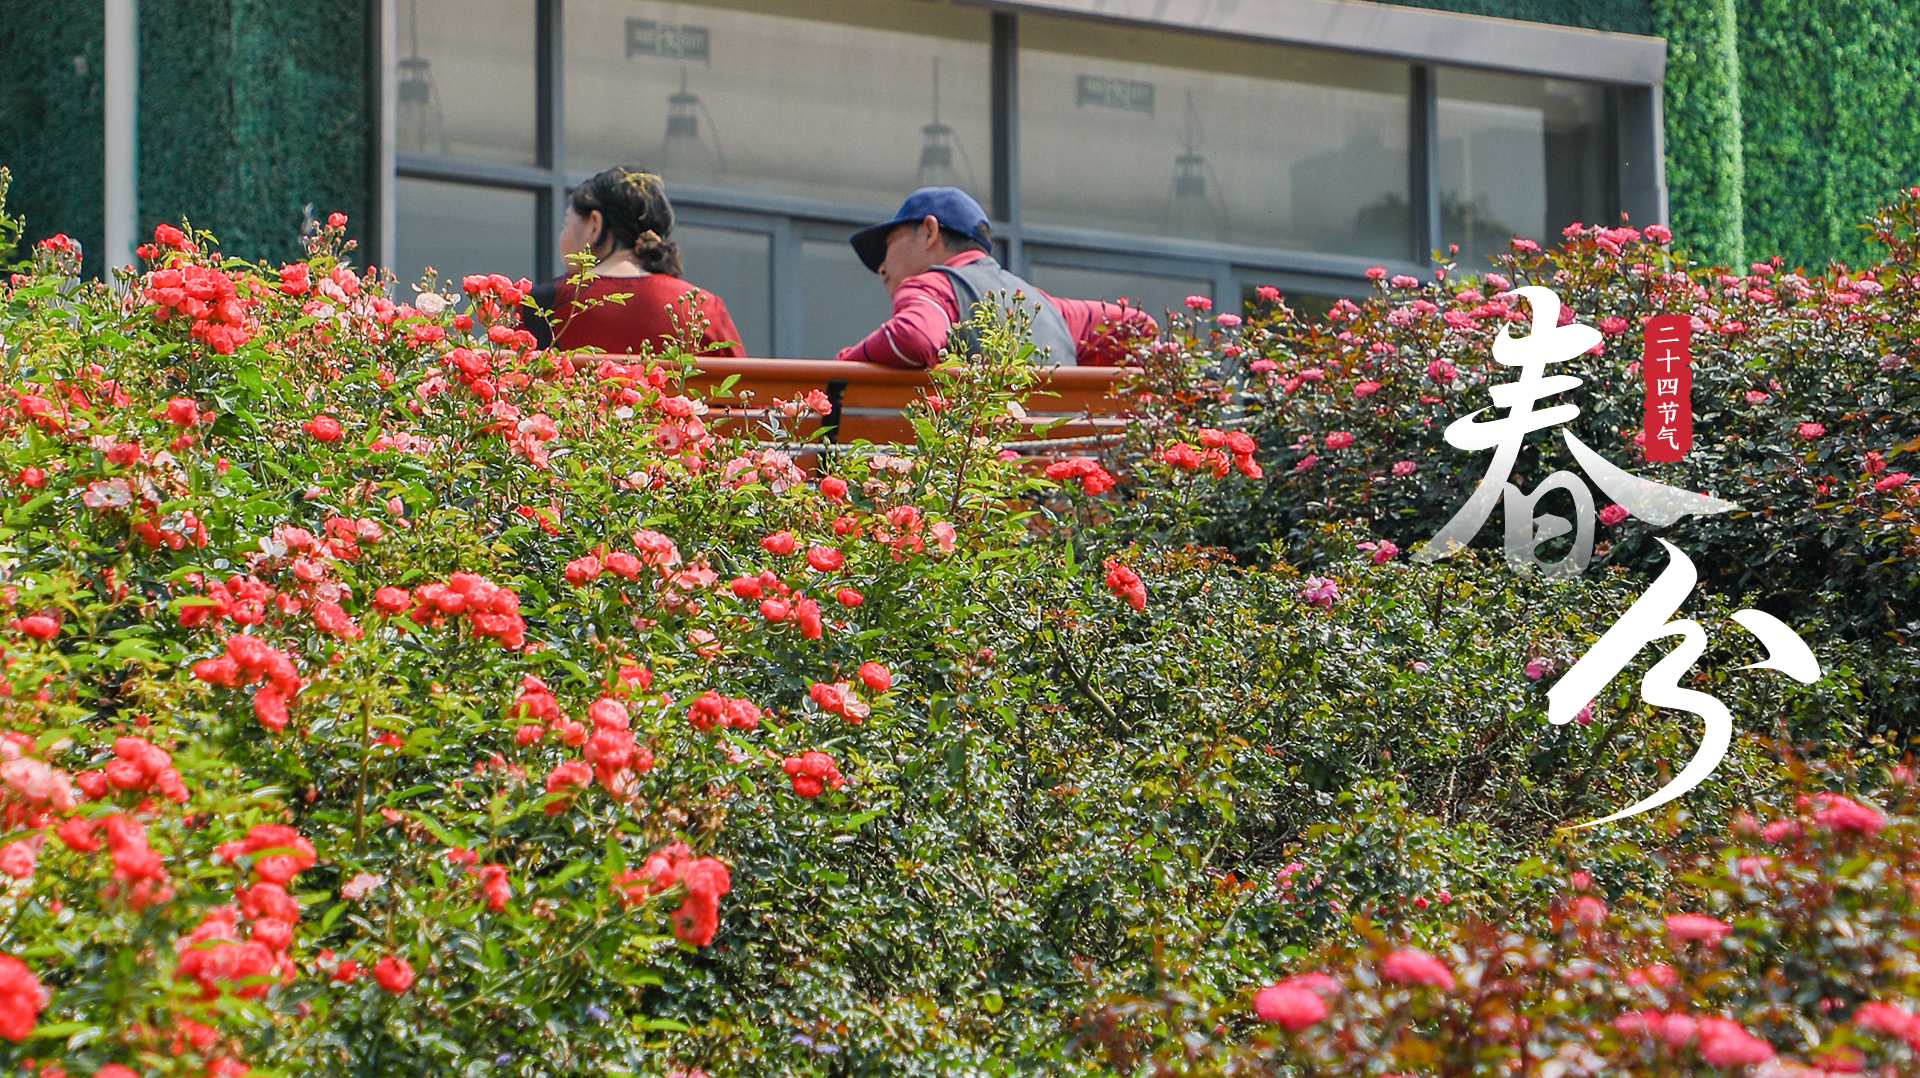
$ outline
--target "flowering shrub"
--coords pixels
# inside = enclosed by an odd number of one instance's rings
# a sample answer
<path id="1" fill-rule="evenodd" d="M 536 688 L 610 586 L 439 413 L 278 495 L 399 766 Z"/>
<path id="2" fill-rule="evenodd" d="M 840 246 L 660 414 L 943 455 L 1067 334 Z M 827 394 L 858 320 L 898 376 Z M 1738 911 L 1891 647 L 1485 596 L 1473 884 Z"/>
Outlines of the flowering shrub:
<path id="1" fill-rule="evenodd" d="M 369 1075 L 453 1067 L 465 1058 L 572 1073 L 671 1063 L 683 1008 L 647 987 L 694 971 L 743 885 L 724 821 L 742 801 L 764 802 L 777 831 L 846 814 L 826 793 L 872 782 L 858 724 L 885 715 L 919 637 L 887 638 L 943 559 L 1007 544 L 1007 511 L 978 493 L 1028 483 L 997 458 L 962 464 L 963 485 L 937 485 L 917 458 L 846 459 L 828 484 L 807 482 L 789 455 L 707 424 L 707 405 L 678 393 L 678 355 L 619 361 L 533 352 L 514 311 L 526 284 L 468 277 L 456 295 L 429 281 L 409 304 L 378 274 L 351 268 L 336 220 L 299 264 L 267 268 L 218 259 L 209 237 L 162 225 L 132 294 L 63 291 L 64 249 L 46 248 L 9 281 L 0 333 L 9 381 L 0 416 L 6 478 L 3 780 L 9 925 L 0 950 L 0 1028 L 12 1060 L 103 1074 L 117 1066 L 237 1075 L 253 1065 Z M 949 415 L 978 418 L 957 385 Z"/>
<path id="2" fill-rule="evenodd" d="M 1920 1056 L 1920 1021 L 1911 1012 L 1920 880 L 1915 878 L 1916 802 L 1912 771 L 1899 764 L 1888 771 L 1892 782 L 1862 799 L 1808 790 L 1809 780 L 1847 781 L 1846 775 L 1797 773 L 1782 786 L 1783 800 L 1737 816 L 1729 832 L 1705 843 L 1666 843 L 1645 852 L 1670 862 L 1682 889 L 1667 900 L 1711 912 L 1664 912 L 1620 877 L 1574 867 L 1538 906 L 1507 905 L 1493 918 L 1476 915 L 1424 928 L 1425 944 L 1360 918 L 1358 941 L 1301 956 L 1301 970 L 1240 994 L 1207 998 L 1204 985 L 1149 998 L 1117 996 L 1088 1014 L 1082 1044 L 1092 1055 L 1126 1067 L 1153 1056 L 1159 1074 L 1378 1074 L 1381 1067 L 1439 1076 L 1521 1073 L 1569 1077 L 1746 1073 L 1761 1078 L 1910 1074 Z M 1151 1042 L 1181 1046 L 1139 1050 Z"/>
<path id="3" fill-rule="evenodd" d="M 1487 455 L 1456 450 L 1441 440 L 1448 423 L 1494 404 L 1488 389 L 1516 376 L 1492 360 L 1491 343 L 1505 329 L 1524 334 L 1528 310 L 1511 289 L 1549 284 L 1563 300 L 1562 321 L 1576 317 L 1604 334 L 1595 352 L 1554 368 L 1584 382 L 1554 399 L 1581 408 L 1566 428 L 1625 469 L 1685 489 L 1707 491 L 1739 504 L 1740 512 L 1688 519 L 1662 531 L 1628 517 L 1625 506 L 1602 504 L 1594 563 L 1657 571 L 1664 562 L 1655 531 L 1689 551 L 1707 587 L 1755 598 L 1790 621 L 1821 611 L 1848 637 L 1874 640 L 1890 658 L 1871 697 L 1877 720 L 1904 729 L 1920 704 L 1912 638 L 1920 629 L 1920 483 L 1912 482 L 1920 425 L 1920 187 L 1875 214 L 1866 227 L 1885 257 L 1866 266 L 1792 267 L 1777 259 L 1736 268 L 1700 265 L 1673 248 L 1665 228 L 1571 226 L 1557 249 L 1519 240 L 1483 274 L 1442 266 L 1431 279 L 1377 274 L 1378 295 L 1362 303 L 1341 299 L 1323 319 L 1298 317 L 1265 288 L 1244 321 L 1195 316 L 1176 320 L 1176 335 L 1146 353 L 1150 392 L 1137 409 L 1145 420 L 1115 472 L 1154 475 L 1150 487 L 1195 466 L 1190 441 L 1229 423 L 1258 445 L 1268 479 L 1202 483 L 1184 508 L 1191 534 L 1250 557 L 1277 540 L 1296 563 L 1317 562 L 1321 521 L 1351 521 L 1409 551 L 1436 535 L 1483 475 Z M 1649 463 L 1643 453 L 1642 323 L 1662 312 L 1687 315 L 1692 327 L 1694 447 L 1682 463 Z M 1529 438 L 1510 481 L 1528 491 L 1558 467 L 1580 471 L 1559 438 L 1550 430 Z M 1482 529 L 1479 544 L 1491 550 L 1503 541 L 1497 526 Z M 1565 514 L 1570 496 L 1554 493 L 1541 510 Z"/>
<path id="4" fill-rule="evenodd" d="M 1102 1009 L 1120 993 L 1175 982 L 1222 1007 L 1219 1059 L 1260 1048 L 1251 996 L 1312 957 L 1342 992 L 1291 981 L 1263 1007 L 1304 1039 L 1350 1027 L 1367 945 L 1353 914 L 1432 957 L 1395 963 L 1430 1018 L 1468 981 L 1447 926 L 1549 896 L 1550 827 L 1615 808 L 1691 752 L 1693 733 L 1614 685 L 1581 725 L 1543 722 L 1544 681 L 1634 598 L 1624 581 L 1545 586 L 1468 555 L 1416 570 L 1382 537 L 1329 526 L 1310 578 L 1283 563 L 1252 571 L 1180 541 L 1212 500 L 1285 469 L 1250 431 L 1211 416 L 1181 429 L 1180 447 L 1112 466 L 1083 456 L 1028 470 L 1000 450 L 1034 375 L 1010 326 L 981 326 L 982 355 L 939 371 L 909 447 L 834 447 L 803 472 L 788 424 L 824 402 L 775 401 L 751 424 L 683 391 L 686 357 L 541 353 L 517 325 L 522 283 L 479 275 L 411 290 L 354 265 L 334 220 L 297 264 L 261 267 L 218 258 L 210 236 L 161 229 L 128 296 L 65 281 L 71 250 L 35 250 L 0 293 L 0 486 L 0 816 L 0 1064 L 39 1074 L 851 1074 L 1101 1072 L 1093 1032 L 1131 1028 Z M 1764 744 L 1744 739 L 1657 849 L 1589 851 L 1611 917 L 1690 913 L 1742 923 L 1676 880 L 1781 769 Z M 1855 737 L 1853 652 L 1821 643 L 1831 678 L 1807 690 L 1755 689 L 1732 672 L 1750 656 L 1716 649 L 1699 665 L 1704 686 L 1785 738 L 1842 742 Z M 1809 844 L 1867 818 L 1831 799 L 1802 812 Z M 1790 1048 L 1716 987 L 1712 1013 Z M 1179 410 L 1148 400 L 1137 438 L 1157 437 Z M 1899 994 L 1863 980 L 1858 997 L 1913 1011 Z M 1860 910 L 1901 917 L 1890 891 L 1869 891 Z M 1181 357 L 1136 343 L 1159 377 Z"/>

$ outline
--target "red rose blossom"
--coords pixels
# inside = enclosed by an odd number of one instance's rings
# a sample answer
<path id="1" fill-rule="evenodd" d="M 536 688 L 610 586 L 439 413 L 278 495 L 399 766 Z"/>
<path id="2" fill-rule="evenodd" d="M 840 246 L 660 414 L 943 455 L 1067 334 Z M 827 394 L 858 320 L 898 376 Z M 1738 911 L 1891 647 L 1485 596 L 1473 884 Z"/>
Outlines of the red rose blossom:
<path id="1" fill-rule="evenodd" d="M 36 1024 L 45 1000 L 43 985 L 25 963 L 12 955 L 0 955 L 0 1036 L 17 1043 L 27 1038 Z"/>
<path id="2" fill-rule="evenodd" d="M 405 959 L 392 956 L 387 956 L 380 959 L 373 968 L 373 976 L 382 989 L 397 996 L 407 991 L 414 983 L 415 975 L 411 966 Z"/>
<path id="3" fill-rule="evenodd" d="M 302 423 L 302 429 L 317 440 L 327 444 L 340 440 L 343 434 L 341 426 L 337 420 L 322 413 Z"/>

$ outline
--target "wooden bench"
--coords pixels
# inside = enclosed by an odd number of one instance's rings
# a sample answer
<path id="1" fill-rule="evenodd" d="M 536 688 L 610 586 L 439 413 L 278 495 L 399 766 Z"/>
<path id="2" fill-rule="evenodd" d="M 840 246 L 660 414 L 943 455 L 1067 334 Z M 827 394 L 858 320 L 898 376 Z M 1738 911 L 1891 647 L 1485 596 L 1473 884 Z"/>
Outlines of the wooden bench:
<path id="1" fill-rule="evenodd" d="M 823 391 L 833 408 L 823 420 L 809 420 L 799 427 L 804 436 L 829 427 L 826 441 L 896 443 L 914 441 L 915 433 L 903 409 L 924 394 L 931 383 L 928 372 L 853 362 L 817 360 L 703 358 L 686 388 L 709 401 L 709 422 L 722 427 L 763 415 L 774 399 L 795 400 L 812 390 Z M 1041 381 L 1021 404 L 1028 416 L 1022 426 L 1032 433 L 1015 440 L 1093 438 L 1125 426 L 1126 396 L 1112 392 L 1138 372 L 1124 367 L 1067 367 L 1043 369 Z M 728 377 L 735 377 L 729 397 L 715 396 Z M 1036 429 L 1057 418 L 1063 421 L 1044 430 Z M 742 393 L 752 393 L 742 404 L 734 403 Z"/>

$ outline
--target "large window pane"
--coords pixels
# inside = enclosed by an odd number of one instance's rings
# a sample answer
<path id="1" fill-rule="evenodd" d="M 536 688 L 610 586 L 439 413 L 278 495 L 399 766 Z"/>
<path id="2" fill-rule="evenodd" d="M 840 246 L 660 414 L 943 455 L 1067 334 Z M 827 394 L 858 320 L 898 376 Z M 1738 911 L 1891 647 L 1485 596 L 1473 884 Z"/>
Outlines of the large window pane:
<path id="1" fill-rule="evenodd" d="M 411 289 L 429 266 L 438 271 L 441 282 L 457 282 L 463 274 L 501 273 L 513 278 L 539 278 L 535 264 L 537 217 L 537 200 L 532 192 L 424 180 L 401 177 L 396 183 L 396 272 L 402 284 L 402 297 L 411 297 Z"/>
<path id="2" fill-rule="evenodd" d="M 771 237 L 765 233 L 692 225 L 681 222 L 674 225 L 673 238 L 681 250 L 685 279 L 723 300 L 742 338 L 741 343 L 749 357 L 771 356 L 772 330 L 771 274 Z"/>
<path id="3" fill-rule="evenodd" d="M 536 20 L 534 0 L 399 0 L 396 142 L 398 152 L 444 155 L 462 158 L 530 164 L 536 161 Z"/>
<path id="4" fill-rule="evenodd" d="M 1214 283 L 1208 279 L 1059 266 L 1035 262 L 1031 267 L 1031 282 L 1044 291 L 1057 297 L 1121 302 L 1146 312 L 1164 327 L 1167 311 L 1185 312 L 1185 297 L 1196 294 L 1211 297 Z"/>
<path id="5" fill-rule="evenodd" d="M 1462 264 L 1481 265 L 1486 255 L 1504 252 L 1514 236 L 1544 242 L 1574 221 L 1598 223 L 1608 210 L 1604 88 L 1561 80 L 1443 68 L 1438 74 L 1438 178 L 1441 194 L 1443 242 L 1459 244 Z"/>
<path id="6" fill-rule="evenodd" d="M 1147 28 L 1022 15 L 1019 87 L 1023 211 L 1027 221 L 1381 257 L 1405 257 L 1409 250 L 1408 66 L 1397 62 Z"/>
<path id="7" fill-rule="evenodd" d="M 801 358 L 831 359 L 839 349 L 856 343 L 892 315 L 891 300 L 877 274 L 867 270 L 845 240 L 807 239 L 801 243 L 804 309 Z"/>
<path id="8" fill-rule="evenodd" d="M 958 185 L 985 199 L 991 179 L 989 100 L 990 16 L 983 10 L 912 0 L 755 0 L 712 4 L 662 3 L 645 0 L 568 0 L 565 10 L 566 150 L 570 167 L 598 169 L 623 162 L 656 171 L 672 184 L 764 191 L 816 198 L 889 211 L 914 187 L 930 184 Z"/>

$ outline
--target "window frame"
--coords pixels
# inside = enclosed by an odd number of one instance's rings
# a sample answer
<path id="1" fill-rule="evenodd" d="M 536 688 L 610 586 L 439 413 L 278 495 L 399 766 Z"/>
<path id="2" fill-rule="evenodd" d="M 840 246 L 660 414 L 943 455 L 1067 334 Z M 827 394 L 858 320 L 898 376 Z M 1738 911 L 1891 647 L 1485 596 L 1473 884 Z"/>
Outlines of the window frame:
<path id="1" fill-rule="evenodd" d="M 1426 274 L 1429 252 L 1440 250 L 1436 70 L 1446 65 L 1571 79 L 1600 85 L 1605 92 L 1606 219 L 1615 220 L 1624 208 L 1639 222 L 1665 219 L 1661 100 L 1663 40 L 1407 8 L 1388 8 L 1361 32 L 1332 17 L 1339 5 L 1330 0 L 1260 0 L 1222 16 L 1205 5 L 1143 5 L 1136 15 L 1105 0 L 1026 0 L 990 5 L 991 215 L 998 248 L 1013 273 L 1029 274 L 1037 253 L 1046 265 L 1210 279 L 1216 303 L 1235 301 L 1247 283 L 1271 283 L 1290 293 L 1330 296 L 1365 294 L 1367 267 L 1382 264 L 1392 273 Z M 1022 10 L 1293 44 L 1410 61 L 1408 166 L 1412 204 L 1406 257 L 1394 260 L 1023 223 L 1020 204 L 1019 15 Z M 388 265 L 394 253 L 395 188 L 401 177 L 527 190 L 536 194 L 536 262 L 549 275 L 562 272 L 556 244 L 568 189 L 591 175 L 568 167 L 565 155 L 564 0 L 535 0 L 537 162 L 515 165 L 396 152 L 394 123 L 399 0 L 380 0 L 381 21 L 379 261 Z M 689 223 L 770 234 L 772 353 L 800 358 L 804 322 L 803 235 L 868 223 L 872 211 L 825 201 L 667 183 L 677 214 Z M 1530 51 L 1512 47 L 1521 38 L 1538 46 Z M 850 344 L 866 327 L 847 327 Z"/>

